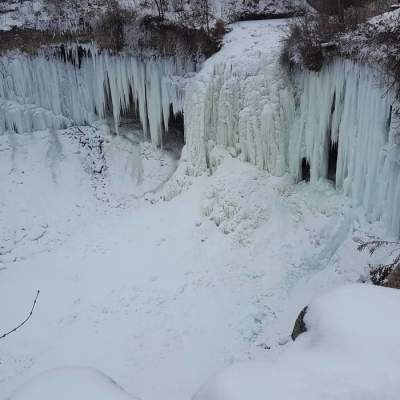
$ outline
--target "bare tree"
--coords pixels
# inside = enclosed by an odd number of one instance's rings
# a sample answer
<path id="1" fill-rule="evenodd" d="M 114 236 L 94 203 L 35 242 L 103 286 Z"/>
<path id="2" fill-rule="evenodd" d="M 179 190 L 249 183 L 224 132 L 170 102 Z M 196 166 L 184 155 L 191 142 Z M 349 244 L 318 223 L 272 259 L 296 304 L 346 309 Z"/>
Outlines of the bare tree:
<path id="1" fill-rule="evenodd" d="M 200 27 L 206 29 L 207 32 L 210 32 L 212 23 L 215 19 L 214 12 L 211 0 L 199 0 L 193 1 L 190 4 L 190 8 L 192 16 L 192 20 Z"/>
<path id="2" fill-rule="evenodd" d="M 159 18 L 163 19 L 165 18 L 165 14 L 168 10 L 169 6 L 169 0 L 152 0 L 153 3 L 157 10 L 157 11 Z"/>
<path id="3" fill-rule="evenodd" d="M 342 0 L 337 0 L 337 12 L 339 20 L 342 23 L 344 23 L 345 14 L 344 1 Z"/>

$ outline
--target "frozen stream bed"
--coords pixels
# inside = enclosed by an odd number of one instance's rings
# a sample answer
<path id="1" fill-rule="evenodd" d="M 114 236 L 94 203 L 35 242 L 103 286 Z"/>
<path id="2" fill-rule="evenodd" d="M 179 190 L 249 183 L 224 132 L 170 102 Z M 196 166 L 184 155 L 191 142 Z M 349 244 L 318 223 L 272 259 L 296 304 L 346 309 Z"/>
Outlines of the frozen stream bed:
<path id="1" fill-rule="evenodd" d="M 324 181 L 312 186 L 302 183 L 295 186 L 288 177 L 276 178 L 227 155 L 213 175 L 194 178 L 185 175 L 185 163 L 181 163 L 173 179 L 183 187 L 182 192 L 169 201 L 159 201 L 165 183 L 177 167 L 174 157 L 140 141 L 140 133 L 113 137 L 93 128 L 72 128 L 62 131 L 43 131 L 25 135 L 0 136 L 0 235 L 0 329 L 4 331 L 15 326 L 26 315 L 37 289 L 42 291 L 33 317 L 24 327 L 0 344 L 0 399 L 6 399 L 17 388 L 36 375 L 50 369 L 74 366 L 95 368 L 115 380 L 128 392 L 144 400 L 187 400 L 210 375 L 237 361 L 274 359 L 285 347 L 297 313 L 317 295 L 343 283 L 357 281 L 364 272 L 367 261 L 363 254 L 357 253 L 353 237 L 380 232 L 380 226 L 363 223 L 362 211 L 350 206 L 350 202 Z"/>

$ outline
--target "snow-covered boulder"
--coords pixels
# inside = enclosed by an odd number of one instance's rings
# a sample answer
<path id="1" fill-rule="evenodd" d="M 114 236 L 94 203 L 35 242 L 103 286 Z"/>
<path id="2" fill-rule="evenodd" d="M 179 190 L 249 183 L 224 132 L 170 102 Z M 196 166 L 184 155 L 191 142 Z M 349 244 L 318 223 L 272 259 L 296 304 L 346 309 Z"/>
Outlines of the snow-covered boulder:
<path id="1" fill-rule="evenodd" d="M 24 385 L 11 396 L 9 400 L 108 400 L 133 400 L 134 398 L 125 391 L 112 379 L 101 372 L 91 368 L 75 367 L 69 367 L 67 368 L 60 368 L 51 370 L 41 374 Z"/>
<path id="2" fill-rule="evenodd" d="M 194 400 L 255 400 L 262 399 L 287 400 L 291 399 L 304 400 L 338 399 L 347 400 L 398 399 L 400 391 L 400 347 L 398 343 L 400 336 L 400 321 L 398 315 L 400 304 L 400 291 L 392 289 L 360 284 L 347 286 L 337 289 L 314 302 L 309 307 L 304 319 L 309 330 L 302 335 L 274 362 L 238 364 L 230 368 L 214 378 L 195 395 Z"/>

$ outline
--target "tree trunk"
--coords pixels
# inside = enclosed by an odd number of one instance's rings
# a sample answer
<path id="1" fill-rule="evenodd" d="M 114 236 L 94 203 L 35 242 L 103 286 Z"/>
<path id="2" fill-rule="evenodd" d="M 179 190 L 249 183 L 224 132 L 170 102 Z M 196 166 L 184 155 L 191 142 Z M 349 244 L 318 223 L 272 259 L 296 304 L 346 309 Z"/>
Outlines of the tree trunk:
<path id="1" fill-rule="evenodd" d="M 338 2 L 337 6 L 338 8 L 338 13 L 339 21 L 342 23 L 344 23 L 344 7 L 343 0 L 337 0 Z"/>

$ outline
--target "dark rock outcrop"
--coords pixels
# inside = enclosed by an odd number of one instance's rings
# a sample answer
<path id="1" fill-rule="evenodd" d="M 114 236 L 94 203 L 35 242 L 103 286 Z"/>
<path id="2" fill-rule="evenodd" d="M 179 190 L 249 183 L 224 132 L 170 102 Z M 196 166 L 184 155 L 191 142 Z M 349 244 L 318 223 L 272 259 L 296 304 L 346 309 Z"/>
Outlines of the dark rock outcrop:
<path id="1" fill-rule="evenodd" d="M 300 313 L 296 320 L 291 336 L 292 340 L 295 341 L 298 336 L 307 331 L 307 328 L 305 323 L 304 318 L 308 310 L 308 306 L 306 306 Z"/>
<path id="2" fill-rule="evenodd" d="M 370 276 L 371 282 L 375 285 L 380 286 L 397 289 L 400 289 L 400 267 L 394 268 L 394 265 L 382 265 L 374 268 L 370 271 Z"/>
<path id="3" fill-rule="evenodd" d="M 386 282 L 385 286 L 391 288 L 400 289 L 400 268 L 398 267 L 399 268 L 395 268 L 389 275 Z"/>

